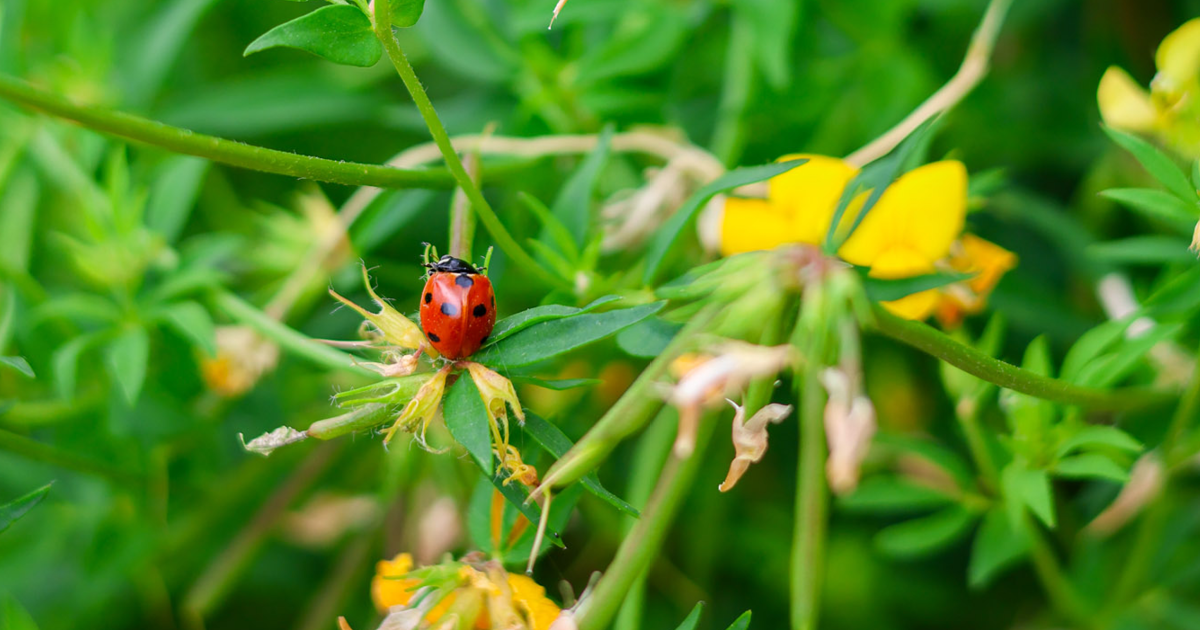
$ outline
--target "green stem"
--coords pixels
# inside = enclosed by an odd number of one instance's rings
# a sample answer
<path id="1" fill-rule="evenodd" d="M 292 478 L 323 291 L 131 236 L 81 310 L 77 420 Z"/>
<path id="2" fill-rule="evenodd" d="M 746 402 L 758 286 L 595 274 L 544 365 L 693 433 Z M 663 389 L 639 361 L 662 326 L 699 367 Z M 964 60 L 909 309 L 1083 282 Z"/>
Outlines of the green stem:
<path id="1" fill-rule="evenodd" d="M 993 491 L 998 490 L 1000 486 L 999 472 L 988 448 L 979 419 L 979 404 L 973 404 L 970 409 L 958 412 L 959 418 L 969 450 L 978 470 Z"/>
<path id="2" fill-rule="evenodd" d="M 123 485 L 134 487 L 145 486 L 146 480 L 141 475 L 111 465 L 80 457 L 73 453 L 67 452 L 6 430 L 0 429 L 0 451 L 6 451 L 31 460 L 82 473 L 106 478 Z"/>
<path id="3" fill-rule="evenodd" d="M 357 365 L 353 356 L 320 343 L 296 331 L 231 293 L 221 291 L 214 293 L 212 300 L 216 308 L 223 312 L 233 320 L 253 328 L 288 351 L 325 367 L 366 375 L 375 374 Z"/>
<path id="4" fill-rule="evenodd" d="M 800 456 L 795 503 L 795 518 L 791 562 L 791 629 L 796 630 L 815 630 L 819 618 L 820 586 L 824 568 L 824 550 L 827 528 L 828 500 L 825 477 L 825 467 L 827 455 L 824 422 L 825 393 L 819 379 L 822 364 L 819 358 L 823 356 L 823 341 L 818 333 L 807 344 L 807 360 L 797 387 L 801 405 L 800 428 Z"/>
<path id="5" fill-rule="evenodd" d="M 1177 393 L 1157 389 L 1134 387 L 1104 390 L 1080 386 L 1033 373 L 990 356 L 976 349 L 958 342 L 941 332 L 923 323 L 899 318 L 878 305 L 874 305 L 874 316 L 877 329 L 883 334 L 942 360 L 966 372 L 998 386 L 1046 400 L 1101 410 L 1124 411 L 1147 408 L 1168 403 L 1177 399 Z"/>
<path id="6" fill-rule="evenodd" d="M 1163 441 L 1162 450 L 1168 470 L 1173 470 L 1176 466 L 1191 457 L 1177 451 L 1184 450 L 1179 448 L 1184 442 L 1189 429 L 1200 412 L 1200 360 L 1193 367 L 1191 380 L 1176 410 Z"/>
<path id="7" fill-rule="evenodd" d="M 622 440 L 643 428 L 665 404 L 654 388 L 666 373 L 670 363 L 688 345 L 694 342 L 695 335 L 706 330 L 719 312 L 716 307 L 709 307 L 691 319 L 662 353 L 652 361 L 625 393 L 575 445 L 547 471 L 541 484 L 546 487 L 565 487 L 597 467 Z"/>
<path id="8" fill-rule="evenodd" d="M 664 468 L 648 504 L 634 528 L 622 542 L 614 559 L 576 618 L 578 630 L 601 630 L 609 625 L 636 579 L 645 572 L 659 552 L 667 532 L 687 492 L 692 486 L 696 475 L 704 461 L 704 452 L 717 424 L 710 417 L 702 421 L 697 433 L 696 448 L 689 458 L 681 460 L 672 453 Z"/>
<path id="9" fill-rule="evenodd" d="M 728 167 L 732 167 L 738 160 L 743 148 L 742 120 L 748 103 L 754 74 L 752 56 L 754 32 L 748 21 L 735 10 L 730 18 L 730 33 L 726 56 L 723 86 L 716 127 L 713 138 L 713 153 Z"/>
<path id="10" fill-rule="evenodd" d="M 0 97 L 29 108 L 77 122 L 91 129 L 125 139 L 242 168 L 318 181 L 357 186 L 371 186 L 383 188 L 449 188 L 454 181 L 450 174 L 440 169 L 408 170 L 384 166 L 332 160 L 265 148 L 197 133 L 127 113 L 73 103 L 57 95 L 44 91 L 11 76 L 0 75 Z"/>
<path id="11" fill-rule="evenodd" d="M 1031 543 L 1031 558 L 1036 573 L 1053 607 L 1062 615 L 1082 628 L 1090 628 L 1096 626 L 1085 604 L 1066 576 L 1054 552 L 1040 527 L 1029 515 L 1025 514 L 1025 530 L 1029 532 Z"/>
<path id="12" fill-rule="evenodd" d="M 571 289 L 567 283 L 545 269 L 526 252 L 506 229 L 464 167 L 433 105 L 401 48 L 392 30 L 390 9 L 388 0 L 375 0 L 374 9 L 375 33 L 410 94 L 418 110 L 421 114 L 454 179 L 470 201 L 474 212 L 499 246 L 513 261 L 550 286 L 566 289 Z"/>

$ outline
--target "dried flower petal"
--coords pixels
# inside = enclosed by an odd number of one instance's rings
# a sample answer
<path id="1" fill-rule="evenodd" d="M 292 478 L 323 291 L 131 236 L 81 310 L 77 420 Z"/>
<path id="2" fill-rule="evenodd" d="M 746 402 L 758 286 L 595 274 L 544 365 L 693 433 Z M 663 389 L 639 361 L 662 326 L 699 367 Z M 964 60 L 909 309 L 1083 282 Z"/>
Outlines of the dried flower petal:
<path id="1" fill-rule="evenodd" d="M 767 427 L 771 424 L 778 424 L 792 412 L 792 406 L 775 403 L 764 406 L 749 419 L 744 421 L 744 408 L 729 400 L 735 409 L 735 416 L 732 423 L 732 440 L 735 447 L 735 455 L 726 478 L 719 486 L 719 491 L 726 492 L 734 487 L 751 464 L 760 461 L 765 454 L 768 444 Z"/>
<path id="2" fill-rule="evenodd" d="M 444 393 L 446 379 L 452 366 L 447 366 L 440 370 L 422 386 L 413 399 L 409 401 L 386 434 L 384 440 L 385 446 L 389 443 L 398 429 L 413 433 L 415 438 L 422 447 L 429 448 L 425 440 L 425 435 L 428 425 L 434 418 L 439 408 Z"/>
<path id="3" fill-rule="evenodd" d="M 846 494 L 854 491 L 858 483 L 861 464 L 868 452 L 871 440 L 876 430 L 875 412 L 871 402 L 866 396 L 853 394 L 849 377 L 841 369 L 831 368 L 822 372 L 821 379 L 830 396 L 823 415 L 829 451 L 826 469 L 830 489 L 836 494 Z"/>
<path id="4" fill-rule="evenodd" d="M 362 270 L 364 282 L 367 292 L 380 309 L 379 313 L 372 313 L 330 289 L 330 293 L 333 297 L 357 312 L 374 326 L 388 344 L 400 348 L 411 350 L 424 350 L 436 357 L 435 351 L 428 347 L 423 333 L 419 326 L 400 313 L 374 292 L 365 265 Z"/>
<path id="5" fill-rule="evenodd" d="M 283 426 L 252 440 L 248 443 L 244 441 L 243 433 L 237 434 L 244 448 L 248 451 L 268 456 L 277 448 L 308 439 L 308 433 L 289 427 Z"/>
<path id="6" fill-rule="evenodd" d="M 1085 531 L 1091 534 L 1103 537 L 1114 533 L 1139 514 L 1145 506 L 1156 499 L 1161 492 L 1166 476 L 1164 464 L 1156 453 L 1152 452 L 1144 455 L 1137 460 L 1131 472 L 1130 478 L 1113 502 L 1085 527 Z"/>

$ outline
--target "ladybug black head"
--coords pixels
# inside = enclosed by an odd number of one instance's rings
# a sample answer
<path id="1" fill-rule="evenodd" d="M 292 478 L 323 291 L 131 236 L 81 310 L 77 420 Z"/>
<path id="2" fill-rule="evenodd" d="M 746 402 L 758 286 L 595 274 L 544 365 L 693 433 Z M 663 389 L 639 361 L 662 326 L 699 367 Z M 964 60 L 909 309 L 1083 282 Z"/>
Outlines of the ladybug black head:
<path id="1" fill-rule="evenodd" d="M 424 265 L 434 272 L 458 273 L 479 274 L 478 270 L 468 262 L 448 255 L 446 255 L 434 263 L 428 263 Z"/>

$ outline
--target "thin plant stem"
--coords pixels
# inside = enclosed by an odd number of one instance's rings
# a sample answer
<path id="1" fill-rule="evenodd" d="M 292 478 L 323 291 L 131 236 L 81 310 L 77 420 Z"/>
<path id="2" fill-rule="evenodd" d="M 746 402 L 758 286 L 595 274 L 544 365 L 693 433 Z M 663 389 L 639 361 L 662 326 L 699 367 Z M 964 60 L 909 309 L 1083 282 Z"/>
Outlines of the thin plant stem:
<path id="1" fill-rule="evenodd" d="M 1025 517 L 1025 529 L 1030 535 L 1030 553 L 1035 572 L 1051 604 L 1056 611 L 1082 628 L 1091 628 L 1095 625 L 1088 608 L 1081 599 L 1077 591 L 1066 576 L 1049 542 L 1037 523 L 1026 512 Z"/>
<path id="2" fill-rule="evenodd" d="M 334 443 L 326 443 L 312 452 L 301 466 L 268 499 L 249 522 L 195 580 L 184 599 L 183 605 L 186 625 L 195 628 L 203 628 L 203 617 L 215 609 L 240 575 L 248 566 L 267 535 L 283 515 L 288 506 L 306 489 L 311 485 L 332 462 L 339 447 Z"/>
<path id="3" fill-rule="evenodd" d="M 865 146 L 846 157 L 846 161 L 859 166 L 867 164 L 886 155 L 915 130 L 928 120 L 953 107 L 975 88 L 988 72 L 991 55 L 1012 0 L 991 0 L 979 25 L 973 35 L 963 62 L 954 76 L 943 86 L 894 127 Z"/>
<path id="4" fill-rule="evenodd" d="M 81 473 L 105 478 L 122 485 L 133 487 L 144 487 L 147 482 L 146 478 L 137 473 L 104 463 L 81 457 L 73 453 L 56 448 L 6 430 L 0 429 L 0 451 L 9 452 L 30 460 Z"/>
<path id="5" fill-rule="evenodd" d="M 215 307 L 235 321 L 250 327 L 294 354 L 328 368 L 368 375 L 373 373 L 357 364 L 353 356 L 322 344 L 296 331 L 254 306 L 231 293 L 220 291 L 214 293 L 212 299 Z"/>
<path id="6" fill-rule="evenodd" d="M 1200 362 L 1193 369 L 1190 383 L 1175 412 L 1160 448 L 1165 460 L 1166 476 L 1161 494 L 1146 510 L 1142 515 L 1119 580 L 1114 588 L 1114 596 L 1109 599 L 1110 605 L 1115 607 L 1128 602 L 1135 597 L 1142 587 L 1156 547 L 1161 541 L 1162 528 L 1169 522 L 1170 507 L 1164 496 L 1171 483 L 1171 477 L 1178 465 L 1190 457 L 1179 448 L 1183 441 L 1188 429 L 1200 411 Z"/>
<path id="7" fill-rule="evenodd" d="M 26 107 L 77 122 L 90 129 L 121 138 L 242 168 L 312 180 L 355 186 L 371 186 L 396 189 L 407 188 L 450 188 L 455 181 L 450 174 L 441 169 L 406 170 L 393 167 L 332 160 L 280 151 L 197 133 L 127 113 L 73 103 L 57 95 L 44 91 L 16 78 L 0 74 L 0 97 Z"/>
<path id="8" fill-rule="evenodd" d="M 828 506 L 825 473 L 827 455 L 824 422 L 825 393 L 819 379 L 823 350 L 820 335 L 815 335 L 808 345 L 807 361 L 796 386 L 801 408 L 800 421 L 800 456 L 795 502 L 794 532 L 792 545 L 790 590 L 791 598 L 791 629 L 796 630 L 815 630 L 819 618 L 820 586 L 824 568 L 824 550 L 827 528 Z"/>
<path id="9" fill-rule="evenodd" d="M 752 58 L 754 31 L 747 19 L 739 12 L 735 10 L 730 18 L 730 32 L 726 55 L 724 78 L 716 126 L 713 137 L 713 153 L 727 166 L 735 165 L 739 158 L 744 144 L 742 120 L 749 101 L 749 95 L 752 88 L 754 73 Z"/>
<path id="10" fill-rule="evenodd" d="M 454 192 L 452 199 L 450 223 L 450 240 L 449 251 L 450 255 L 463 260 L 470 261 L 472 256 L 472 248 L 476 225 L 476 216 L 469 206 L 470 202 L 462 188 L 458 186 Z M 469 177 L 478 184 L 478 175 L 480 168 L 481 158 L 477 150 L 467 155 L 465 166 Z"/>
<path id="11" fill-rule="evenodd" d="M 987 446 L 979 419 L 979 405 L 975 404 L 969 409 L 961 411 L 957 414 L 962 427 L 969 451 L 980 473 L 992 489 L 996 491 L 1000 486 L 999 472 Z"/>
<path id="12" fill-rule="evenodd" d="M 881 333 L 942 360 L 968 373 L 1001 387 L 1046 400 L 1100 410 L 1123 411 L 1148 408 L 1170 403 L 1178 398 L 1177 393 L 1152 388 L 1134 387 L 1104 390 L 1081 386 L 1036 374 L 990 356 L 974 348 L 958 342 L 941 332 L 923 323 L 900 318 L 876 304 L 873 309 L 876 328 Z"/>
<path id="13" fill-rule="evenodd" d="M 622 542 L 615 557 L 576 617 L 577 630 L 601 630 L 609 625 L 638 576 L 644 573 L 658 554 L 667 532 L 687 492 L 692 486 L 696 475 L 704 461 L 704 453 L 717 423 L 709 420 L 700 422 L 694 452 L 684 460 L 671 453 L 652 495 L 638 522 Z"/>
<path id="14" fill-rule="evenodd" d="M 411 65 L 400 47 L 392 28 L 389 0 L 375 0 L 374 7 L 375 32 L 389 58 L 411 96 L 443 158 L 452 176 L 469 200 L 474 212 L 500 248 L 518 265 L 548 285 L 559 288 L 571 289 L 564 281 L 545 269 L 526 252 L 506 229 L 464 167 L 437 113 Z"/>

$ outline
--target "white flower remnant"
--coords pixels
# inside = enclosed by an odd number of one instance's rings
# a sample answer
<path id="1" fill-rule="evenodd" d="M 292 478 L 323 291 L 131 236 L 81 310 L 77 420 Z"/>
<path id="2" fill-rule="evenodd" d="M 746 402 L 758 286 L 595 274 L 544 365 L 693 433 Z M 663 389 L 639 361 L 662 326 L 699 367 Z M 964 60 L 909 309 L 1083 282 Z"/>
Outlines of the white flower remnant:
<path id="1" fill-rule="evenodd" d="M 826 470 L 830 490 L 836 494 L 846 494 L 854 491 L 858 484 L 861 464 L 865 458 L 876 429 L 875 412 L 871 401 L 865 396 L 858 392 L 850 376 L 840 368 L 829 368 L 822 372 L 821 380 L 830 396 L 823 415 L 829 451 Z"/>
<path id="2" fill-rule="evenodd" d="M 735 447 L 735 455 L 726 478 L 719 486 L 719 491 L 726 492 L 734 487 L 751 464 L 760 461 L 765 455 L 768 445 L 767 429 L 769 425 L 779 423 L 787 417 L 792 410 L 792 406 L 775 403 L 764 406 L 749 419 L 744 421 L 744 408 L 729 400 L 735 409 L 735 416 L 732 423 L 732 440 Z"/>

